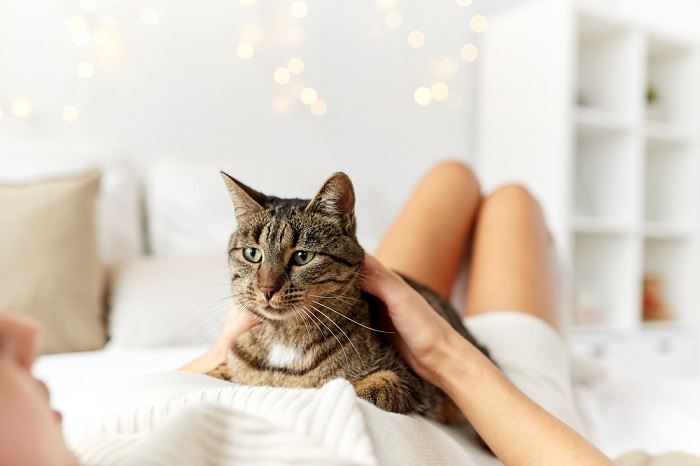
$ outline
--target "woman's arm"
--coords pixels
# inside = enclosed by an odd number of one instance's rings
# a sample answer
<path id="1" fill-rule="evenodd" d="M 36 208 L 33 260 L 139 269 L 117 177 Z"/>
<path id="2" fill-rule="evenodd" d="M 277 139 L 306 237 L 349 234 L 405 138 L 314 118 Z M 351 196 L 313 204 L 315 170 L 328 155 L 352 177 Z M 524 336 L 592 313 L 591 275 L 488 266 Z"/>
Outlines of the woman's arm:
<path id="1" fill-rule="evenodd" d="M 368 255 L 365 260 L 364 272 L 368 278 L 364 281 L 366 291 L 376 296 L 386 304 L 389 318 L 397 331 L 395 343 L 415 371 L 424 378 L 444 390 L 455 402 L 486 443 L 506 466 L 527 465 L 612 465 L 611 461 L 580 435 L 546 411 L 521 392 L 475 347 L 461 336 L 428 305 L 426 301 L 396 274 Z"/>
<path id="2" fill-rule="evenodd" d="M 226 360 L 226 353 L 236 338 L 253 327 L 257 322 L 257 318 L 253 315 L 244 310 L 236 308 L 230 311 L 225 321 L 224 326 L 215 343 L 205 353 L 179 368 L 179 370 L 191 372 L 206 373 L 214 369 Z"/>

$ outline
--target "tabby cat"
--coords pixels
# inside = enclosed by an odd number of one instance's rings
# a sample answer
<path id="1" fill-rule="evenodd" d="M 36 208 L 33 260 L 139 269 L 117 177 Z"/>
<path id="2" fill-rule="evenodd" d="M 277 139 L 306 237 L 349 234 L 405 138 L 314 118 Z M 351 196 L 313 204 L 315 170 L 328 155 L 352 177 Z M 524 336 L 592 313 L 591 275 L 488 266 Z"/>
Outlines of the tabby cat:
<path id="1" fill-rule="evenodd" d="M 336 173 L 329 177 L 312 200 L 282 199 L 260 193 L 221 172 L 234 204 L 238 225 L 229 242 L 229 260 L 234 301 L 238 306 L 258 316 L 261 323 L 235 341 L 227 356 L 227 361 L 209 374 L 241 384 L 293 387 L 318 387 L 330 379 L 343 377 L 351 382 L 359 396 L 385 410 L 397 413 L 417 413 L 442 422 L 454 422 L 463 419 L 458 409 L 441 390 L 417 376 L 377 328 L 378 303 L 361 291 L 361 267 L 365 253 L 356 238 L 354 208 L 355 199 L 352 183 L 346 174 Z M 451 305 L 431 290 L 406 278 L 407 282 L 464 337 L 474 342 Z"/>

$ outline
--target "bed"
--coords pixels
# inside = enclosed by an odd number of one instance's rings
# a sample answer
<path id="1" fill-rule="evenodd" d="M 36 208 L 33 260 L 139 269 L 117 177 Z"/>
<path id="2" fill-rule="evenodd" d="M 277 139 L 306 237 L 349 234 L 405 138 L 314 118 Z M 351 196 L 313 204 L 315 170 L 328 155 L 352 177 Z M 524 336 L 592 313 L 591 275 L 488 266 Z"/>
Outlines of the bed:
<path id="1" fill-rule="evenodd" d="M 101 205 L 101 236 L 105 266 L 113 271 L 108 324 L 110 343 L 100 351 L 40 356 L 34 371 L 49 385 L 54 406 L 63 412 L 67 438 L 74 443 L 93 426 L 105 426 L 108 418 L 112 429 L 135 429 L 136 418 L 124 415 L 137 407 L 152 410 L 168 383 L 175 381 L 181 387 L 162 395 L 169 401 L 188 398 L 194 385 L 210 383 L 172 371 L 201 352 L 213 338 L 227 310 L 224 299 L 228 294 L 226 259 L 222 254 L 234 220 L 225 190 L 217 178 L 217 169 L 229 167 L 221 162 L 191 163 L 167 161 L 134 171 L 115 163 L 99 164 L 106 173 Z M 655 453 L 674 449 L 700 455 L 700 378 L 624 378 L 601 372 L 592 362 L 572 354 L 577 400 L 587 425 L 587 436 L 611 457 L 637 448 Z M 461 435 L 420 419 L 398 422 L 387 413 L 376 413 L 373 407 L 361 401 L 347 412 L 362 412 L 365 419 L 375 419 L 351 435 L 364 431 L 370 445 L 363 451 L 347 450 L 361 464 L 459 464 Z M 388 220 L 381 215 L 368 216 L 360 222 L 360 241 L 372 248 Z M 281 194 L 292 194 L 295 188 L 290 181 L 265 179 L 244 163 L 240 170 L 250 175 L 250 183 L 264 187 L 279 184 Z M 347 445 L 348 430 L 329 429 L 337 445 Z M 348 386 L 341 383 L 328 388 L 347 394 Z M 145 205 L 147 234 L 139 205 Z M 378 424 L 394 435 L 378 433 Z M 375 443 L 380 436 L 387 441 L 381 447 Z M 146 243 L 150 254 L 143 254 Z M 245 411 L 247 405 L 236 405 Z"/>

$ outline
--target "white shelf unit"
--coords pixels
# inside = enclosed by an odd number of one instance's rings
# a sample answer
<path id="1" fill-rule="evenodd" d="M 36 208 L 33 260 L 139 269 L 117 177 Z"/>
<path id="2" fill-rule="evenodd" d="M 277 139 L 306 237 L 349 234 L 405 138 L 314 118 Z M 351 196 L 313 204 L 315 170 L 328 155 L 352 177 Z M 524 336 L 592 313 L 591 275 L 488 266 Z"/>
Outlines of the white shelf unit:
<path id="1" fill-rule="evenodd" d="M 639 23 L 611 11 L 587 9 L 570 0 L 531 0 L 489 17 L 489 29 L 482 39 L 479 69 L 477 123 L 477 167 L 488 189 L 506 181 L 522 181 L 540 198 L 568 272 L 562 300 L 562 321 L 570 336 L 598 343 L 603 335 L 635 335 L 635 343 L 654 328 L 658 336 L 658 323 L 643 321 L 643 280 L 646 273 L 661 278 L 664 301 L 673 314 L 673 321 L 664 322 L 664 336 L 674 330 L 692 339 L 700 338 L 700 294 L 697 246 L 699 240 L 700 180 L 698 135 L 700 128 L 698 42 Z M 651 106 L 647 101 L 650 86 L 655 99 Z"/>

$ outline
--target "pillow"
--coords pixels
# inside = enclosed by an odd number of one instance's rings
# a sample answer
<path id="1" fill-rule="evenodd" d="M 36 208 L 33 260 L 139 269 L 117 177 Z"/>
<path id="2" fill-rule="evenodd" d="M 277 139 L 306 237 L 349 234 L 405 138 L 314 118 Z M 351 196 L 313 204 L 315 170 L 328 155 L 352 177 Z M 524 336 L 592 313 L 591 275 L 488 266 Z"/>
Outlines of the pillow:
<path id="1" fill-rule="evenodd" d="M 231 294 L 226 252 L 210 256 L 141 258 L 130 261 L 116 268 L 111 296 L 111 309 L 109 323 L 110 347 L 135 348 L 205 344 L 214 340 L 227 312 Z"/>
<path id="2" fill-rule="evenodd" d="M 75 176 L 96 168 L 101 171 L 100 189 L 97 201 L 97 222 L 100 257 L 103 264 L 109 264 L 139 256 L 143 251 L 142 214 L 140 200 L 140 185 L 134 169 L 114 151 L 104 146 L 90 144 L 82 145 L 66 141 L 8 143 L 0 141 L 0 182 L 17 183 L 25 183 L 42 179 Z"/>
<path id="3" fill-rule="evenodd" d="M 96 170 L 82 175 L 24 184 L 0 184 L 0 306 L 0 311 L 28 315 L 38 319 L 43 325 L 42 353 L 52 353 L 96 349 L 104 346 L 105 338 L 101 300 L 102 285 L 95 224 L 95 203 L 100 177 Z"/>

